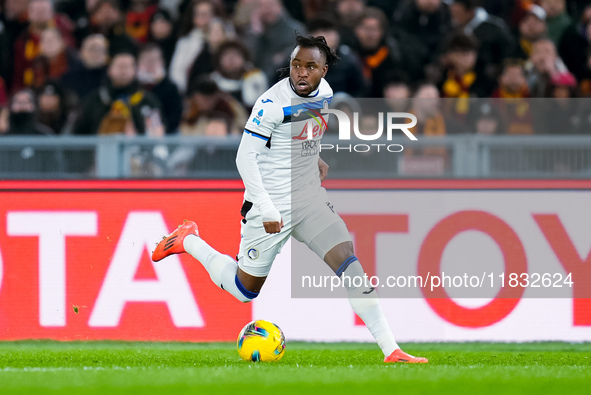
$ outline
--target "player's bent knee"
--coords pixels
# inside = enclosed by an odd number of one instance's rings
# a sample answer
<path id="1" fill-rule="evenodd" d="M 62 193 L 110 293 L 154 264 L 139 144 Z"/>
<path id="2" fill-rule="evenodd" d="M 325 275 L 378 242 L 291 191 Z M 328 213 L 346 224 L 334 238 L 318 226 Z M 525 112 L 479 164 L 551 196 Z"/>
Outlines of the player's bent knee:
<path id="1" fill-rule="evenodd" d="M 347 241 L 339 244 L 334 247 L 325 255 L 324 260 L 329 266 L 335 270 L 342 264 L 352 257 L 356 259 L 354 253 L 353 245 L 351 241 Z"/>
<path id="2" fill-rule="evenodd" d="M 354 251 L 352 242 L 348 241 L 345 241 L 333 247 L 327 254 L 327 255 L 331 255 L 335 258 L 343 260 L 348 257 L 354 255 Z"/>
<path id="3" fill-rule="evenodd" d="M 259 294 L 259 292 L 253 292 L 246 289 L 236 274 L 235 279 L 235 284 L 238 289 L 239 293 L 238 295 L 234 295 L 238 300 L 244 303 L 248 303 L 255 299 Z"/>

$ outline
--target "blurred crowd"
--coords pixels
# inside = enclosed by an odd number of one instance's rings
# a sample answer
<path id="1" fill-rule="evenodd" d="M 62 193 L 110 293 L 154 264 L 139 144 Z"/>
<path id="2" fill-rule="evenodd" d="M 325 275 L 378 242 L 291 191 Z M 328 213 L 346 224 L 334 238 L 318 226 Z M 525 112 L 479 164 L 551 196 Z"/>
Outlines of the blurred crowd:
<path id="1" fill-rule="evenodd" d="M 414 112 L 419 120 L 414 132 L 426 135 L 442 135 L 460 132 L 490 134 L 567 134 L 590 133 L 591 109 L 586 100 L 566 100 L 591 97 L 591 0 L 159 0 L 0 0 L 0 135 L 99 135 L 114 134 L 160 136 L 167 134 L 196 135 L 223 137 L 241 132 L 256 98 L 283 76 L 281 70 L 288 65 L 296 31 L 302 34 L 323 35 L 342 60 L 328 72 L 327 79 L 335 93 L 335 103 L 353 110 L 359 98 L 381 98 L 393 110 Z"/>

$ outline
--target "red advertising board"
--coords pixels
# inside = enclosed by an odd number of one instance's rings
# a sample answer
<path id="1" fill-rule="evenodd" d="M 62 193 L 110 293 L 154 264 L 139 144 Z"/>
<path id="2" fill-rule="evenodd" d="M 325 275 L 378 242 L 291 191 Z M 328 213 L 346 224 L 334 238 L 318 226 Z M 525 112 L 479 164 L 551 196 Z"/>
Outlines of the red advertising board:
<path id="1" fill-rule="evenodd" d="M 149 255 L 161 237 L 187 218 L 198 218 L 202 225 L 200 231 L 212 246 L 231 255 L 237 252 L 239 241 L 239 212 L 242 196 L 241 184 L 237 182 L 220 185 L 208 183 L 169 183 L 159 184 L 119 182 L 4 183 L 0 191 L 0 245 L 0 340 L 43 338 L 63 340 L 98 339 L 202 341 L 220 341 L 233 340 L 240 329 L 251 317 L 251 306 L 242 304 L 215 286 L 201 265 L 186 254 L 153 264 Z"/>

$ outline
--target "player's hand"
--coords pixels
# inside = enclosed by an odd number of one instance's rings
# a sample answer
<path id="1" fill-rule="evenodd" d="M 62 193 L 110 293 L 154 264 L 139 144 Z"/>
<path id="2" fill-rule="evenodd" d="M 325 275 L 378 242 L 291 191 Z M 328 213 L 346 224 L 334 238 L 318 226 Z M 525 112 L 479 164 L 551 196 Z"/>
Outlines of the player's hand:
<path id="1" fill-rule="evenodd" d="M 266 232 L 270 234 L 279 233 L 284 226 L 283 219 L 279 222 L 275 221 L 271 222 L 263 222 L 264 227 Z"/>
<path id="2" fill-rule="evenodd" d="M 318 165 L 320 177 L 321 182 L 325 180 L 326 179 L 329 167 L 329 165 L 320 158 L 319 157 L 318 164 Z"/>

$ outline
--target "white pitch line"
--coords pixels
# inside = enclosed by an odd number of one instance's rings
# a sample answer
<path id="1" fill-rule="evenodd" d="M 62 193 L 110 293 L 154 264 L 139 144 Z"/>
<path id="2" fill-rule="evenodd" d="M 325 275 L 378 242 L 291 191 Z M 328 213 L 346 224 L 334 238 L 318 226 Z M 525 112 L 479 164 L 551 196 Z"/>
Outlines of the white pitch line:
<path id="1" fill-rule="evenodd" d="M 0 368 L 0 372 L 42 372 L 69 371 L 82 370 L 89 371 L 116 370 L 145 370 L 145 367 L 134 367 L 126 366 L 128 367 L 114 366 L 107 367 L 97 366 L 84 366 L 80 367 L 22 367 L 18 368 L 14 367 L 8 367 Z"/>

